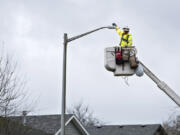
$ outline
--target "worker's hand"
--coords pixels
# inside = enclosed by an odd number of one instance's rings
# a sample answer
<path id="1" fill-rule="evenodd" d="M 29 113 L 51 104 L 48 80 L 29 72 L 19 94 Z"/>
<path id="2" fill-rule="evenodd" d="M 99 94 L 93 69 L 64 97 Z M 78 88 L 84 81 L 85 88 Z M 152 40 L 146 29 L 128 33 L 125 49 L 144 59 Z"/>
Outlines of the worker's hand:
<path id="1" fill-rule="evenodd" d="M 117 27 L 117 24 L 116 23 L 112 23 L 112 26 Z"/>

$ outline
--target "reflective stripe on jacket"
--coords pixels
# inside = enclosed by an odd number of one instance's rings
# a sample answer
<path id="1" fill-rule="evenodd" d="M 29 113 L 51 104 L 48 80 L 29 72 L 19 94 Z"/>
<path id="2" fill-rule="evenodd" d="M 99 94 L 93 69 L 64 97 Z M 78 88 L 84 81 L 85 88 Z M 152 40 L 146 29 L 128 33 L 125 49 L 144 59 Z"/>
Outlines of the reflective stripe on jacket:
<path id="1" fill-rule="evenodd" d="M 118 34 L 119 34 L 121 38 L 120 45 L 122 47 L 124 47 L 128 45 L 128 46 L 132 46 L 132 35 L 130 33 L 126 34 L 125 35 L 123 31 L 122 31 L 117 27 L 116 26 L 116 30 Z"/>

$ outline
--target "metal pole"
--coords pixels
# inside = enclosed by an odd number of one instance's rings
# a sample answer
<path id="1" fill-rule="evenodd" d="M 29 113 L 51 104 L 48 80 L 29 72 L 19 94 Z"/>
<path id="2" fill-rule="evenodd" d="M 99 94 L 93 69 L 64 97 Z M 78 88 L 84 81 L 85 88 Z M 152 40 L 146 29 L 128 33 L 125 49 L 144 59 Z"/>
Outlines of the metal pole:
<path id="1" fill-rule="evenodd" d="M 65 121 L 66 105 L 66 68 L 67 52 L 67 41 L 68 43 L 67 39 L 68 39 L 66 32 L 64 35 L 64 40 L 63 47 L 64 45 L 63 50 L 63 70 L 62 85 L 62 102 L 61 117 L 61 135 L 65 135 Z"/>

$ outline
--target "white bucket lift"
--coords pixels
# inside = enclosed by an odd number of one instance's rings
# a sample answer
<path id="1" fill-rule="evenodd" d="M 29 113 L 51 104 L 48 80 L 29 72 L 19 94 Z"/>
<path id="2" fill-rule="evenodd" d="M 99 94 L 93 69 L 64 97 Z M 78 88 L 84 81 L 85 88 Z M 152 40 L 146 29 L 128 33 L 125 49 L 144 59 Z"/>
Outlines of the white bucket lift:
<path id="1" fill-rule="evenodd" d="M 143 74 L 144 73 L 157 84 L 158 88 L 159 88 L 164 92 L 180 107 L 180 98 L 166 83 L 162 81 L 154 74 L 140 61 L 138 61 L 138 66 L 135 71 L 135 69 L 131 69 L 130 64 L 130 62 L 128 60 L 126 61 L 122 64 L 118 65 L 116 64 L 115 53 L 116 47 L 107 47 L 109 48 L 105 48 L 105 68 L 109 71 L 114 72 L 114 76 L 131 76 L 136 73 L 137 76 L 142 76 Z M 133 49 L 135 55 L 136 53 L 136 48 L 134 47 L 132 48 L 123 48 L 126 49 L 130 49 L 130 53 Z M 131 57 L 131 52 L 130 54 Z"/>
<path id="2" fill-rule="evenodd" d="M 105 68 L 109 71 L 114 72 L 114 76 L 133 76 L 131 75 L 135 74 L 135 70 L 133 69 L 131 69 L 129 61 L 127 61 L 122 64 L 118 65 L 116 64 L 115 55 L 115 48 L 117 47 L 107 47 L 109 48 L 105 48 Z M 135 48 L 134 46 L 133 48 L 131 48 L 131 50 L 135 51 L 133 52 L 136 53 Z M 130 49 L 130 48 L 124 48 L 126 51 L 126 49 Z"/>

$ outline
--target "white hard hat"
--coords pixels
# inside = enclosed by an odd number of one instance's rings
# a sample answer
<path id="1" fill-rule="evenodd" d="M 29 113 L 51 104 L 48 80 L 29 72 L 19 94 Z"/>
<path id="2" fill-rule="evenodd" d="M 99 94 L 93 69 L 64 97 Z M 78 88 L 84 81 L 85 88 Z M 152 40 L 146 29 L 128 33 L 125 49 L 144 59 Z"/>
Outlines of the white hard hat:
<path id="1" fill-rule="evenodd" d="M 129 31 L 131 29 L 127 26 L 126 26 L 124 27 L 123 28 L 124 31 Z"/>

